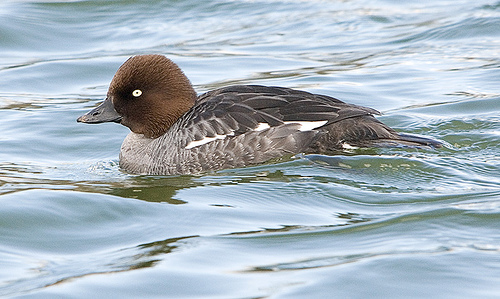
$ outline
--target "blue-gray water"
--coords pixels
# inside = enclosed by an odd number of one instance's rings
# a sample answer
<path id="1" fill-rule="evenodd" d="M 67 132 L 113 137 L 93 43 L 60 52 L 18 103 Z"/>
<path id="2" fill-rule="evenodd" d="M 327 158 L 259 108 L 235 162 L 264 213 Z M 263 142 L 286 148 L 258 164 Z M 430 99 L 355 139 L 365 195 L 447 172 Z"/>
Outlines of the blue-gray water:
<path id="1" fill-rule="evenodd" d="M 117 1 L 97 0 L 79 1 L 3 0 L 0 4 L 0 230 L 0 296 L 97 298 L 101 297 L 222 298 L 499 298 L 500 294 L 500 6 L 499 0 L 373 1 L 258 1 Z M 287 86 L 330 95 L 355 104 L 372 107 L 385 113 L 380 119 L 397 130 L 433 136 L 449 142 L 454 148 L 435 150 L 394 149 L 358 150 L 331 157 L 318 155 L 275 161 L 271 164 L 195 176 L 160 177 L 128 175 L 117 166 L 119 147 L 129 130 L 117 124 L 83 125 L 74 120 L 102 100 L 115 70 L 131 55 L 162 52 L 181 66 L 199 92 L 235 83 Z"/>

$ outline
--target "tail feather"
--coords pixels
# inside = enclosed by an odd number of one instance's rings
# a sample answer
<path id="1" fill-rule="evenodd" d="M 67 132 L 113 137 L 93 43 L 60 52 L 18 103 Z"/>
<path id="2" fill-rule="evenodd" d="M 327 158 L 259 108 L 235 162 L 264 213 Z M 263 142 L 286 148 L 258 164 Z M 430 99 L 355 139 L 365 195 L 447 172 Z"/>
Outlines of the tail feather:
<path id="1" fill-rule="evenodd" d="M 447 146 L 447 144 L 443 141 L 442 141 L 425 136 L 416 135 L 407 133 L 398 133 L 399 136 L 401 141 L 407 142 L 419 146 L 427 146 L 433 148 L 441 148 Z"/>
<path id="2" fill-rule="evenodd" d="M 432 149 L 445 147 L 448 148 L 452 147 L 447 142 L 435 139 L 425 136 L 418 135 L 406 133 L 398 133 L 397 138 L 383 139 L 385 138 L 372 140 L 368 143 L 371 143 L 370 146 L 377 147 L 402 147 L 425 148 L 430 148 Z"/>
<path id="3" fill-rule="evenodd" d="M 373 147 L 391 147 L 436 148 L 451 148 L 453 147 L 444 141 L 438 140 L 425 136 L 406 133 L 400 133 L 389 127 L 378 120 L 371 115 L 366 115 L 358 117 L 345 119 L 335 123 L 329 124 L 322 128 L 323 132 L 326 134 L 319 138 L 317 142 L 311 146 L 311 151 L 320 153 L 335 150 L 356 147 L 366 148 Z"/>

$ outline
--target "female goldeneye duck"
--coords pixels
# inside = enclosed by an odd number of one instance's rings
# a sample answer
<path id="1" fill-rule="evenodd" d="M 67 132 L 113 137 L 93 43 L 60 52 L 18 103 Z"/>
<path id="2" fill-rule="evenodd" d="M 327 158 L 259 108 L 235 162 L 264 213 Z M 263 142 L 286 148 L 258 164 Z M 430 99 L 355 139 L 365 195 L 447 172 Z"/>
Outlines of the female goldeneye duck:
<path id="1" fill-rule="evenodd" d="M 179 174 L 190 174 L 261 163 L 287 154 L 306 153 L 327 153 L 344 148 L 401 146 L 422 147 L 441 147 L 442 143 L 438 140 L 396 132 L 373 117 L 381 113 L 373 109 L 345 103 L 332 97 L 287 88 L 252 85 L 239 85 L 220 88 L 197 96 L 189 80 L 175 63 L 161 55 L 140 55 L 128 59 L 117 71 L 110 84 L 106 100 L 97 107 L 81 117 L 76 121 L 87 123 L 118 122 L 132 130 L 122 143 L 120 155 L 120 167 L 129 173 L 166 175 Z"/>

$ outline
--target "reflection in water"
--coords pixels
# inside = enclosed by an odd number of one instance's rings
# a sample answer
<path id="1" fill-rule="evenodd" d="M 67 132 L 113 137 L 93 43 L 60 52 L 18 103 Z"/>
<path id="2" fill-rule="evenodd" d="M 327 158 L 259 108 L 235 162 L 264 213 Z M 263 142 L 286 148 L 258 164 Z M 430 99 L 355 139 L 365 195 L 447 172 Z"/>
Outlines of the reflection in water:
<path id="1" fill-rule="evenodd" d="M 55 259 L 51 256 L 44 257 L 40 255 L 30 261 L 35 265 L 29 270 L 30 275 L 26 275 L 21 279 L 4 281 L 0 290 L 0 295 L 8 295 L 47 287 L 90 275 L 115 273 L 120 272 L 152 267 L 163 259 L 163 255 L 168 254 L 176 250 L 179 246 L 178 242 L 197 237 L 195 236 L 188 236 L 186 237 L 172 238 L 160 241 L 139 245 L 132 248 L 127 248 L 104 252 L 89 252 L 84 254 L 67 256 Z"/>
<path id="2" fill-rule="evenodd" d="M 138 261 L 143 259 L 147 259 L 152 257 L 156 257 L 156 256 L 170 253 L 179 247 L 178 241 L 199 237 L 200 236 L 185 236 L 187 237 L 173 238 L 149 243 L 140 245 L 138 247 L 143 253 L 139 254 L 134 257 Z M 154 264 L 153 259 L 147 263 Z M 141 267 L 136 267 L 133 269 L 140 268 Z M 140 263 L 143 264 L 143 262 Z"/>
<path id="3" fill-rule="evenodd" d="M 110 194 L 127 198 L 134 198 L 151 202 L 163 202 L 176 205 L 177 204 L 185 204 L 186 201 L 175 199 L 175 197 L 178 191 L 184 189 L 197 187 L 202 185 L 202 183 L 197 183 L 194 178 L 189 176 L 167 177 L 144 177 L 138 176 L 136 177 L 132 177 L 126 181 L 126 184 L 114 185 L 110 191 Z"/>
<path id="4" fill-rule="evenodd" d="M 343 265 L 349 263 L 353 263 L 368 259 L 374 259 L 382 257 L 391 256 L 395 257 L 399 256 L 416 255 L 434 255 L 452 251 L 452 248 L 449 248 L 440 246 L 434 249 L 418 251 L 410 250 L 404 250 L 385 252 L 358 254 L 350 254 L 338 256 L 328 256 L 312 259 L 300 260 L 284 263 L 280 263 L 268 265 L 258 266 L 242 271 L 243 273 L 260 272 L 270 272 L 285 271 L 304 270 Z"/>

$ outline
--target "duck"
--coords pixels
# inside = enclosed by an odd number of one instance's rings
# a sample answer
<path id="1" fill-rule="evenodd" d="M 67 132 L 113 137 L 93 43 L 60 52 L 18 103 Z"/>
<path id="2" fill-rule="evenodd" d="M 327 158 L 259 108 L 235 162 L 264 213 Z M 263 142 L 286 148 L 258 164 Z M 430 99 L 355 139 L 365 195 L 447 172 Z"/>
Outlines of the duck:
<path id="1" fill-rule="evenodd" d="M 374 109 L 347 103 L 333 97 L 284 87 L 255 85 L 234 85 L 220 88 L 197 95 L 189 79 L 175 63 L 163 54 L 133 55 L 120 66 L 111 81 L 105 100 L 95 108 L 78 118 L 78 122 L 92 124 L 111 122 L 119 123 L 129 128 L 131 132 L 124 139 L 119 156 L 119 167 L 127 173 L 149 175 L 192 175 L 224 169 L 237 168 L 264 163 L 287 155 L 306 154 L 332 154 L 346 149 L 374 147 L 401 147 L 438 148 L 443 146 L 443 142 L 429 137 L 404 133 L 399 133 L 375 118 L 380 112 Z"/>

